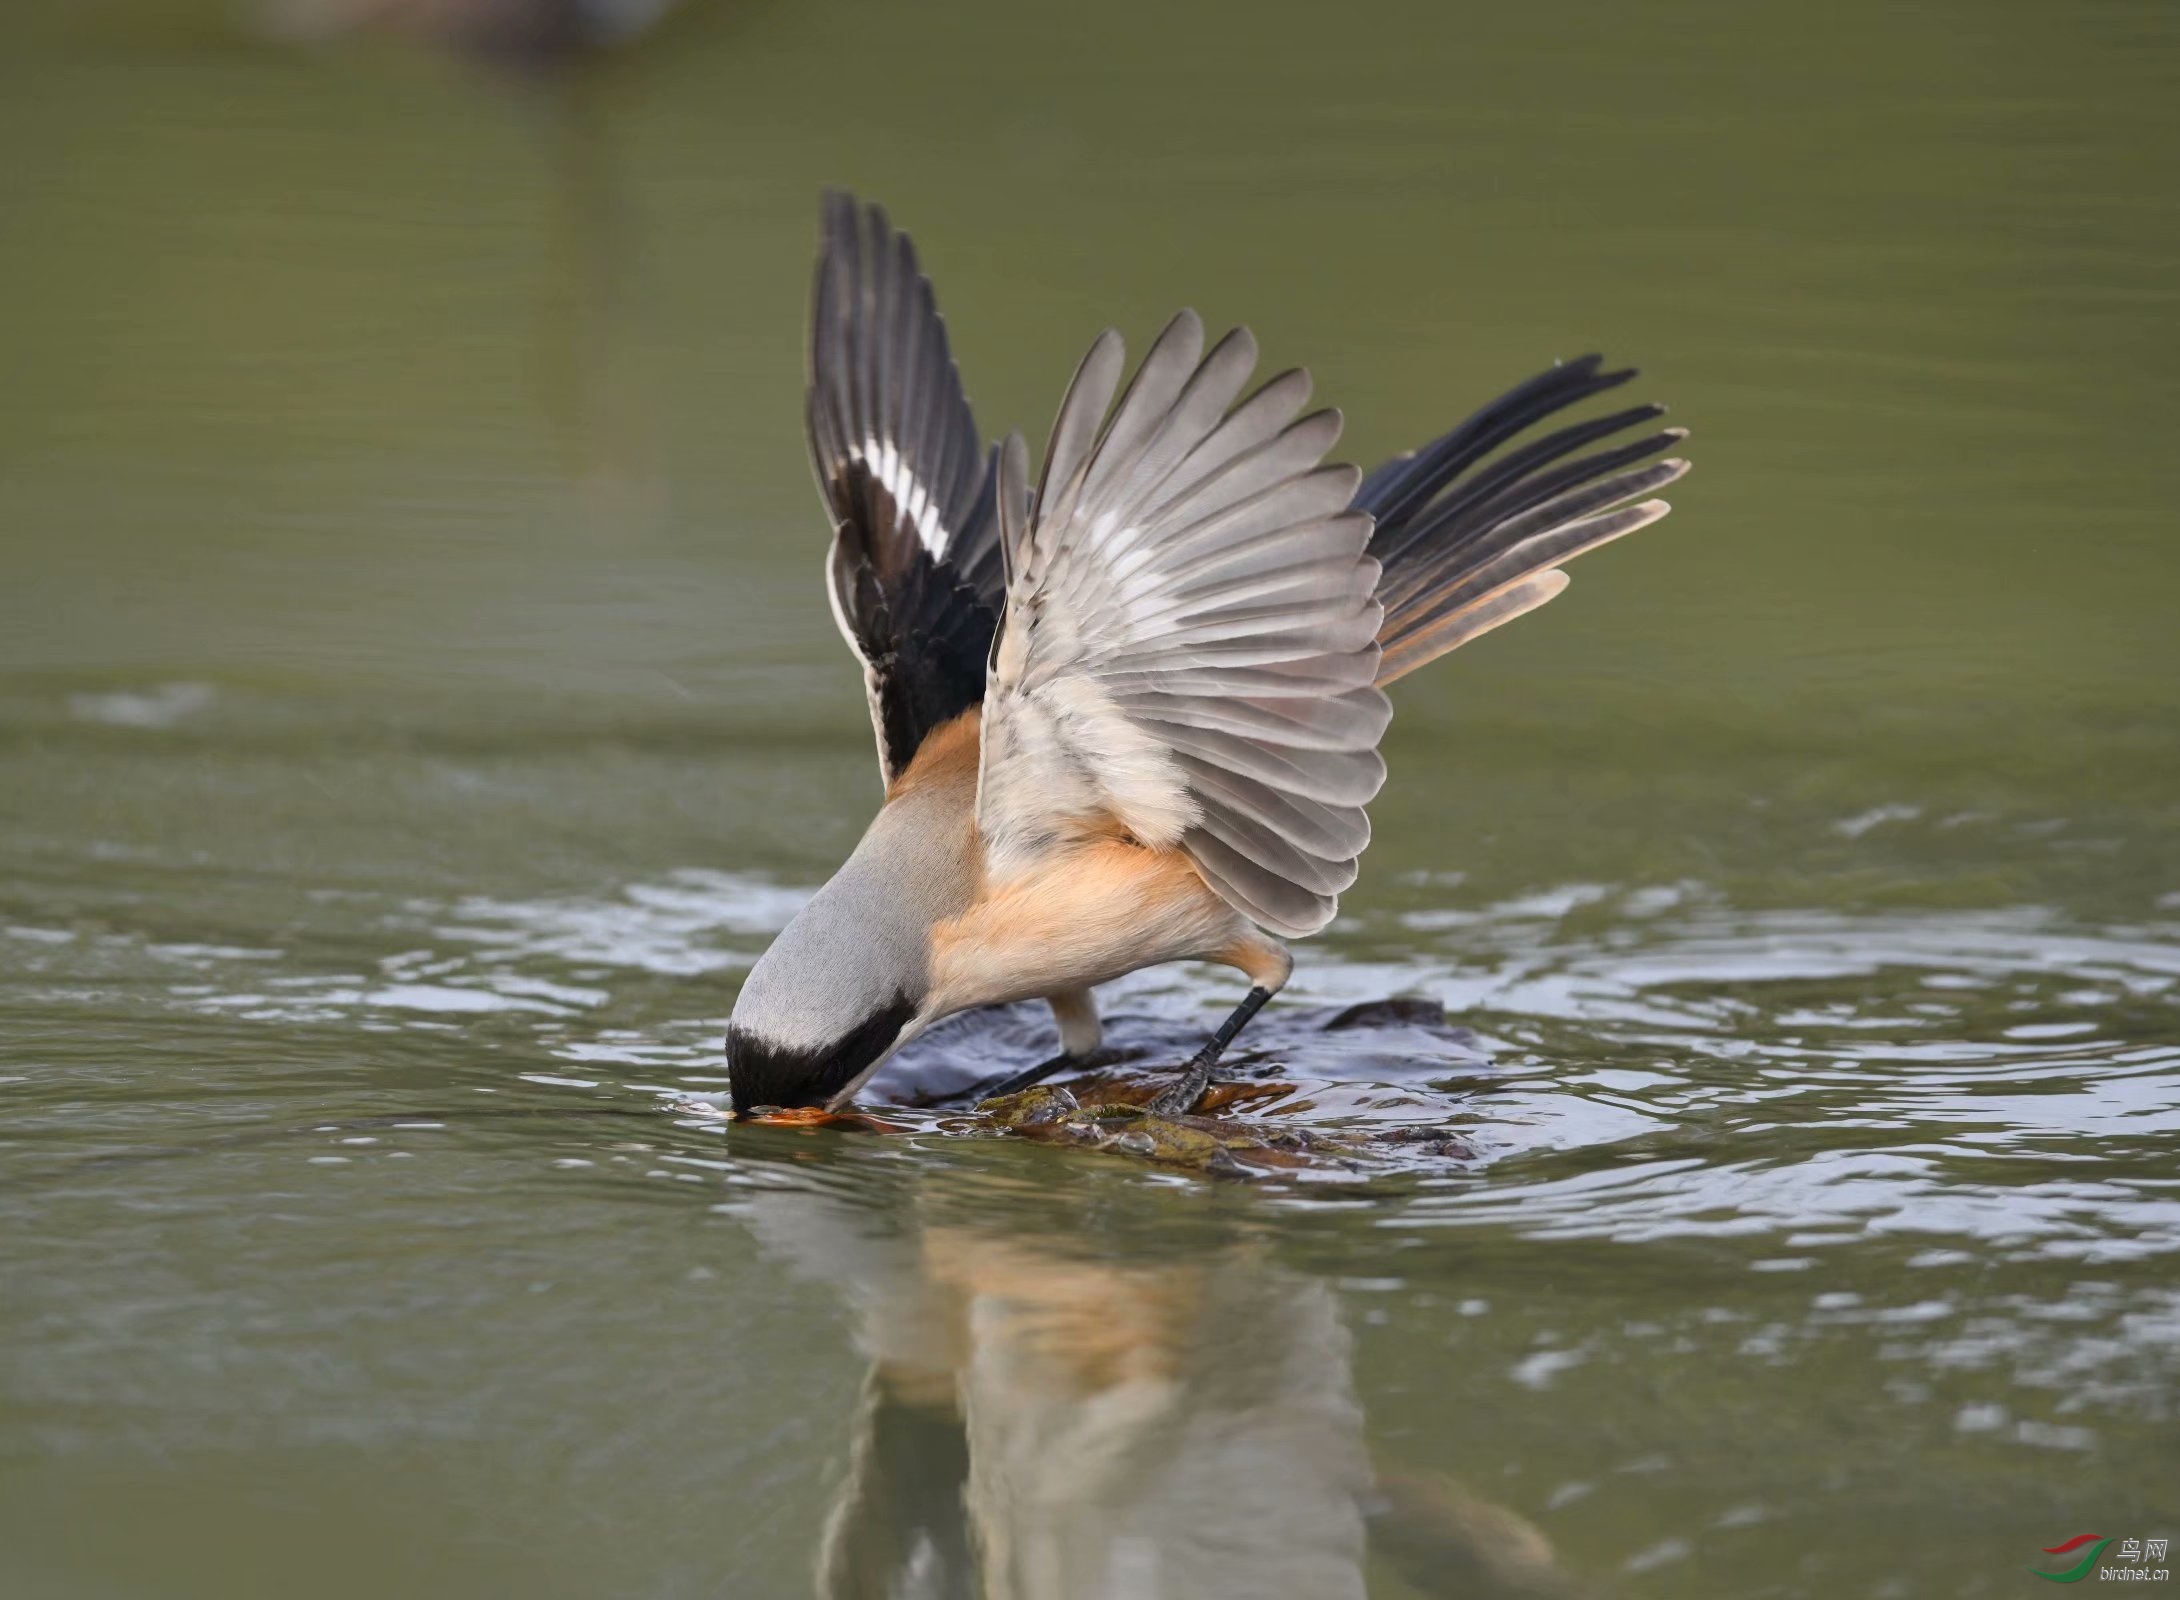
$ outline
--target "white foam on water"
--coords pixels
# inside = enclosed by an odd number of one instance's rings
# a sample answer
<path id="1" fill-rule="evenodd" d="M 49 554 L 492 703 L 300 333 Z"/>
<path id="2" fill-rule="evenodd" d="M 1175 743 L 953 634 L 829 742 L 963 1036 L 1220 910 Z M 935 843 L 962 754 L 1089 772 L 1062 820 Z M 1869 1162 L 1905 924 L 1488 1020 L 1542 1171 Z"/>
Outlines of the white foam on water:
<path id="1" fill-rule="evenodd" d="M 71 694 L 67 702 L 70 714 L 79 720 L 121 727 L 148 729 L 167 729 L 210 708 L 217 698 L 215 688 L 205 683 L 179 681 L 160 684 L 147 690 Z"/>

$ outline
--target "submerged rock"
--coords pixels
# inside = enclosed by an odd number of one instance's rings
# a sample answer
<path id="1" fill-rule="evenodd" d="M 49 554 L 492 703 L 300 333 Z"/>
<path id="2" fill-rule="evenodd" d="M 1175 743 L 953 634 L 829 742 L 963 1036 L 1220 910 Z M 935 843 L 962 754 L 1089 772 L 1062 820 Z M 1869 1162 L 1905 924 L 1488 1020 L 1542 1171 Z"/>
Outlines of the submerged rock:
<path id="1" fill-rule="evenodd" d="M 1476 1151 L 1451 1130 L 1403 1128 L 1387 1133 L 1330 1131 L 1290 1122 L 1228 1114 L 1237 1106 L 1291 1098 L 1297 1086 L 1279 1081 L 1215 1082 L 1194 1113 L 1159 1116 L 1144 1107 L 1165 1085 L 1159 1076 L 1098 1074 L 1069 1085 L 1044 1085 L 978 1102 L 969 1117 L 953 1124 L 958 1131 L 988 1131 L 1095 1149 L 1217 1176 L 1246 1177 L 1316 1166 L 1362 1168 L 1397 1146 L 1408 1156 L 1425 1155 L 1458 1160 L 1473 1159 Z"/>

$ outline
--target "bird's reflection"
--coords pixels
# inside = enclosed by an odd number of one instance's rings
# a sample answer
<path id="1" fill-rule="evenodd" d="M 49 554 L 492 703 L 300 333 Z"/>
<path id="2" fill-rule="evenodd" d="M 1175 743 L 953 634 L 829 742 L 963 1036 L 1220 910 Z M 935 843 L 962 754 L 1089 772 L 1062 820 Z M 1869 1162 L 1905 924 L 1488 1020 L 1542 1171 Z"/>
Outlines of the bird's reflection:
<path id="1" fill-rule="evenodd" d="M 746 1214 L 765 1245 L 804 1274 L 826 1278 L 849 1302 L 867 1368 L 847 1471 L 819 1552 L 817 1592 L 827 1600 L 1159 1600 L 1163 1597 L 1363 1597 L 1377 1572 L 1422 1595 L 1572 1595 L 1541 1533 L 1510 1511 L 1475 1499 L 1449 1480 L 1388 1470 L 1367 1448 L 1347 1326 L 1330 1286 L 1276 1261 L 1266 1243 L 1243 1234 L 1179 1245 L 1109 1213 L 1046 1227 L 978 1220 L 923 1193 L 883 1208 L 798 1186 L 763 1193 Z"/>

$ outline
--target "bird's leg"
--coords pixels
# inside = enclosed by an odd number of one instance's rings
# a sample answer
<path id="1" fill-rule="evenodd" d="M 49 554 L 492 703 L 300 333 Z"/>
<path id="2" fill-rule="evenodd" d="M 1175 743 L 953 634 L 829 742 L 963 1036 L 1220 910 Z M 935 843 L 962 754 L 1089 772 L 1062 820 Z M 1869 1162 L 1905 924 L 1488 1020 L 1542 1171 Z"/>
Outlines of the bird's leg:
<path id="1" fill-rule="evenodd" d="M 1120 1058 L 1119 1053 L 1100 1049 L 1102 1025 L 1091 990 L 1086 987 L 1059 992 L 1048 997 L 1058 1029 L 1060 1053 L 1028 1069 L 977 1090 L 976 1097 L 981 1100 L 1019 1092 L 1033 1086 L 1059 1071 L 1107 1064 Z"/>
<path id="2" fill-rule="evenodd" d="M 1203 1048 L 1185 1064 L 1175 1081 L 1146 1104 L 1145 1109 L 1151 1115 L 1171 1117 L 1192 1111 L 1209 1086 L 1215 1066 L 1224 1050 L 1238 1033 L 1272 996 L 1271 989 L 1255 985 L 1214 1033 Z"/>
<path id="3" fill-rule="evenodd" d="M 1220 1055 L 1245 1025 L 1287 982 L 1292 970 L 1292 957 L 1280 943 L 1236 918 L 1238 932 L 1228 943 L 1204 953 L 1207 958 L 1237 969 L 1250 979 L 1251 988 L 1202 1049 L 1181 1068 L 1175 1081 L 1146 1104 L 1145 1110 L 1153 1115 L 1172 1116 L 1190 1113 L 1207 1090 Z"/>
<path id="4" fill-rule="evenodd" d="M 972 1092 L 974 1100 L 981 1101 L 1021 1092 L 1062 1071 L 1082 1070 L 1114 1064 L 1127 1058 L 1128 1051 L 1101 1048 L 1082 1055 L 1062 1053 L 1006 1078 L 981 1086 Z"/>
<path id="5" fill-rule="evenodd" d="M 1102 1041 L 1102 1023 L 1092 990 L 1088 986 L 1054 993 L 1046 998 L 1053 1013 L 1062 1055 L 1070 1057 L 1087 1057 L 1096 1052 Z"/>

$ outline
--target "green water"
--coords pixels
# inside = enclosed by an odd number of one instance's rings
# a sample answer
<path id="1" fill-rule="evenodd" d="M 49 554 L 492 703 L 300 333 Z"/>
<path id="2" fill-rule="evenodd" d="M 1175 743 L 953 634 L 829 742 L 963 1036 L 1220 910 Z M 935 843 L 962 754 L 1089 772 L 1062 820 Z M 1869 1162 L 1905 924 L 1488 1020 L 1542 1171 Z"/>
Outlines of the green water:
<path id="1" fill-rule="evenodd" d="M 516 84 L 392 42 L 302 50 L 253 38 L 219 5 L 42 0 L 0 20 L 0 1594 L 45 1597 L 798 1596 L 956 1594 L 973 1544 L 998 1595 L 2014 1595 L 2063 1539 L 2180 1534 L 2180 465 L 2180 13 L 2162 4 L 1346 6 L 717 4 L 567 85 Z M 1373 848 L 1338 925 L 1299 951 L 1293 1005 L 1427 994 L 1482 1036 L 1493 1064 L 1440 1073 L 1371 1058 L 1320 1097 L 1320 1121 L 1426 1116 L 1460 1126 L 1479 1159 L 1370 1178 L 1239 1186 L 995 1139 L 728 1129 L 705 1111 L 738 974 L 856 837 L 877 797 L 866 713 L 818 587 L 823 525 L 800 442 L 801 321 L 821 183 L 881 196 L 923 244 L 983 423 L 1041 433 L 1079 351 L 1110 320 L 1140 341 L 1184 301 L 1313 370 L 1363 462 L 1417 442 L 1548 359 L 1603 347 L 1695 432 L 1669 521 L 1581 564 L 1566 599 L 1401 685 Z M 1182 969 L 1118 985 L 1111 1008 L 1209 1022 L 1234 998 L 1227 976 Z"/>

